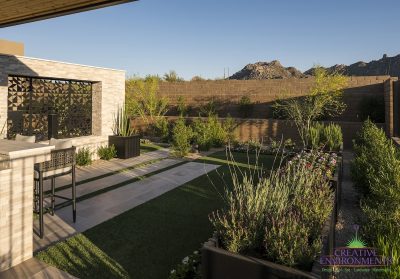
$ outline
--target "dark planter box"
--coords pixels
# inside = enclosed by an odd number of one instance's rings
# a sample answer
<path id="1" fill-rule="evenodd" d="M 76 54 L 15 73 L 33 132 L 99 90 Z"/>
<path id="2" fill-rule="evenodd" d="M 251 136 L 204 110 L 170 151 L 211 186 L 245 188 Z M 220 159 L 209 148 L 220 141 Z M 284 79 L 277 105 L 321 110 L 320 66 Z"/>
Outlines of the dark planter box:
<path id="1" fill-rule="evenodd" d="M 116 149 L 117 153 L 117 158 L 124 159 L 132 158 L 133 157 L 140 156 L 140 136 L 138 135 L 129 136 L 127 137 L 119 136 L 111 135 L 113 136 L 109 136 L 109 145 L 114 145 Z"/>
<path id="2" fill-rule="evenodd" d="M 286 279 L 290 278 L 301 279 L 315 279 L 318 278 L 311 273 L 302 271 L 256 258 L 233 253 L 221 248 L 217 248 L 217 240 L 213 238 L 203 245 L 202 252 L 202 274 L 204 279 L 266 279 Z"/>

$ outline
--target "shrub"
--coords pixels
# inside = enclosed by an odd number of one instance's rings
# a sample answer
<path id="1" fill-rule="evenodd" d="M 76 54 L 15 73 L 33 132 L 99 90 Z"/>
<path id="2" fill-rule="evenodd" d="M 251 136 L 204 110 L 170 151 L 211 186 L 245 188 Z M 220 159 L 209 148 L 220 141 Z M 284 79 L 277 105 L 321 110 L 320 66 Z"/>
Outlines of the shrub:
<path id="1" fill-rule="evenodd" d="M 200 267 L 201 255 L 198 251 L 194 251 L 193 255 L 188 256 L 183 259 L 181 264 L 177 265 L 176 269 L 171 270 L 170 274 L 168 278 L 169 279 L 199 279 L 202 277 Z"/>
<path id="2" fill-rule="evenodd" d="M 234 133 L 236 126 L 237 128 L 237 124 L 236 122 L 229 114 L 228 116 L 224 122 L 223 124 L 223 128 L 226 134 L 226 139 L 227 143 L 232 143 L 235 141 L 236 137 Z"/>
<path id="3" fill-rule="evenodd" d="M 278 217 L 269 217 L 267 220 L 267 225 L 265 229 L 265 238 L 264 238 L 266 245 L 265 249 L 267 257 L 278 263 L 288 266 L 297 266 L 305 270 L 309 270 L 316 254 L 321 251 L 322 243 L 320 238 L 311 238 L 310 229 L 302 221 L 301 217 L 293 212 L 289 212 L 288 214 Z M 313 239 L 311 243 L 309 243 L 309 239 Z"/>
<path id="4" fill-rule="evenodd" d="M 253 105 L 250 99 L 247 95 L 243 95 L 245 96 L 242 96 L 239 102 L 239 111 L 242 117 L 249 117 L 251 114 L 252 109 Z"/>
<path id="5" fill-rule="evenodd" d="M 208 150 L 212 147 L 220 147 L 224 145 L 227 141 L 229 135 L 226 129 L 231 129 L 233 124 L 229 121 L 225 127 L 224 127 L 216 116 L 210 116 L 205 120 L 199 118 L 194 121 L 192 125 L 194 133 L 194 142 L 198 145 L 200 150 L 204 150 L 204 151 Z"/>
<path id="6" fill-rule="evenodd" d="M 209 130 L 206 122 L 199 118 L 193 121 L 192 125 L 194 134 L 193 135 L 194 139 L 194 143 L 198 145 L 198 149 L 201 150 L 206 151 L 210 149 L 212 145 L 212 141 L 211 134 Z"/>
<path id="7" fill-rule="evenodd" d="M 343 143 L 343 137 L 342 132 L 340 126 L 332 123 L 324 126 L 323 124 L 316 122 L 308 129 L 307 141 L 309 148 L 316 149 L 324 148 L 325 150 L 332 151 L 338 151 Z"/>
<path id="8" fill-rule="evenodd" d="M 330 189 L 328 179 L 325 175 L 328 169 L 332 170 L 337 164 L 334 155 L 318 152 L 299 154 L 285 166 L 273 171 L 267 176 L 251 176 L 251 172 L 231 171 L 233 186 L 225 189 L 225 198 L 227 205 L 225 210 L 214 212 L 209 218 L 220 237 L 223 246 L 229 251 L 247 254 L 260 253 L 272 261 L 305 269 L 309 268 L 315 257 L 321 248 L 321 231 L 333 207 L 333 194 Z"/>
<path id="9" fill-rule="evenodd" d="M 381 166 L 387 165 L 389 159 L 391 159 L 390 164 L 395 164 L 395 158 L 398 157 L 398 153 L 390 140 L 386 138 L 385 132 L 370 121 L 371 120 L 364 121 L 364 123 L 354 142 L 354 147 L 355 157 L 351 165 L 351 175 L 355 186 L 361 194 L 366 195 L 370 194 L 372 178 L 376 178 Z"/>
<path id="10" fill-rule="evenodd" d="M 109 145 L 111 146 L 103 146 L 99 147 L 97 151 L 97 155 L 98 155 L 100 159 L 107 160 L 109 160 L 117 156 L 117 152 L 114 145 Z"/>
<path id="11" fill-rule="evenodd" d="M 284 142 L 283 144 L 285 151 L 293 151 L 295 147 L 295 144 L 291 138 L 287 138 Z"/>
<path id="12" fill-rule="evenodd" d="M 332 124 L 327 125 L 322 129 L 321 134 L 321 141 L 327 150 L 331 151 L 335 150 L 338 151 L 343 143 L 343 137 L 341 127 L 338 125 L 334 124 L 330 123 Z"/>
<path id="13" fill-rule="evenodd" d="M 387 258 L 391 258 L 392 264 L 387 267 L 385 274 L 388 278 L 400 278 L 400 237 L 399 230 L 400 226 L 390 226 L 388 235 L 377 235 L 377 241 L 376 248 L 380 250 L 382 256 Z"/>
<path id="14" fill-rule="evenodd" d="M 199 111 L 200 116 L 206 117 L 210 116 L 214 116 L 216 115 L 217 107 L 217 102 L 213 99 L 212 99 L 207 102 L 207 103 L 200 106 L 200 113 Z"/>
<path id="15" fill-rule="evenodd" d="M 140 144 L 151 144 L 152 143 L 149 139 L 141 138 L 140 139 Z"/>
<path id="16" fill-rule="evenodd" d="M 214 147 L 222 147 L 227 141 L 227 132 L 219 120 L 218 117 L 214 116 L 215 117 L 208 117 L 207 124 L 211 135 L 212 145 Z"/>
<path id="17" fill-rule="evenodd" d="M 318 122 L 316 123 L 310 127 L 308 134 L 308 141 L 309 147 L 311 147 L 313 149 L 319 149 L 321 146 L 321 136 L 322 130 L 324 126 Z"/>
<path id="18" fill-rule="evenodd" d="M 229 251 L 239 253 L 245 253 L 261 248 L 263 243 L 266 213 L 270 211 L 282 211 L 287 205 L 289 192 L 288 188 L 272 187 L 270 179 L 260 179 L 257 183 L 252 176 L 245 174 L 242 179 L 233 170 L 232 175 L 233 185 L 232 189 L 225 189 L 225 196 L 227 203 L 227 209 L 223 211 L 215 211 L 210 217 L 212 224 L 221 238 L 223 246 Z"/>
<path id="19" fill-rule="evenodd" d="M 160 137 L 161 138 L 163 142 L 168 142 L 168 140 L 170 136 L 170 129 L 168 121 L 165 117 L 158 117 L 152 126 L 153 132 L 156 137 Z"/>
<path id="20" fill-rule="evenodd" d="M 76 155 L 76 164 L 79 166 L 86 166 L 91 164 L 92 162 L 92 161 L 91 157 L 92 153 L 89 148 L 83 147 L 81 148 L 80 148 Z"/>
<path id="21" fill-rule="evenodd" d="M 176 155 L 182 157 L 188 154 L 191 148 L 191 140 L 193 136 L 193 132 L 191 127 L 186 125 L 184 120 L 185 119 L 181 118 L 176 121 L 172 133 L 172 147 L 175 154 Z"/>
<path id="22" fill-rule="evenodd" d="M 185 101 L 185 98 L 183 96 L 179 96 L 177 100 L 177 110 L 180 116 L 182 117 L 186 116 L 188 109 L 188 107 Z"/>
<path id="23" fill-rule="evenodd" d="M 400 237 L 398 232 L 400 231 L 400 158 L 398 150 L 396 149 L 391 140 L 387 138 L 383 130 L 379 128 L 369 120 L 364 122 L 362 129 L 354 142 L 355 157 L 351 166 L 351 171 L 353 182 L 362 195 L 361 206 L 366 218 L 364 228 L 365 234 L 373 245 L 379 249 L 383 256 L 392 258 L 393 264 L 389 266 L 384 275 L 388 278 L 397 278 L 400 274 Z"/>

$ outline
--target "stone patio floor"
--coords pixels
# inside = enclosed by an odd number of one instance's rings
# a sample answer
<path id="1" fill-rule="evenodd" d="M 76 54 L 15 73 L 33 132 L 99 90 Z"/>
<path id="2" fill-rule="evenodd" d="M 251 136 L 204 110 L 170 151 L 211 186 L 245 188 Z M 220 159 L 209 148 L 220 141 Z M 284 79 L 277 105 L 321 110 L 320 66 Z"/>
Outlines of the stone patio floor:
<path id="1" fill-rule="evenodd" d="M 34 258 L 32 258 L 12 268 L 0 273 L 0 279 L 77 279 L 77 278 L 69 274 L 54 267 L 48 265 Z"/>

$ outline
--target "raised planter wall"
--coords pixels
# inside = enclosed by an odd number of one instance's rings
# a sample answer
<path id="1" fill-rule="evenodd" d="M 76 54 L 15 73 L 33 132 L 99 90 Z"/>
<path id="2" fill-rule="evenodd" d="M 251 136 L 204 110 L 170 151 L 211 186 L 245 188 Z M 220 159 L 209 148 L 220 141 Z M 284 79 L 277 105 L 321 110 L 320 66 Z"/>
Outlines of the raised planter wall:
<path id="1" fill-rule="evenodd" d="M 252 257 L 245 256 L 238 254 L 232 253 L 224 249 L 217 247 L 216 239 L 211 239 L 205 243 L 202 249 L 202 273 L 204 279 L 263 279 L 267 278 L 272 279 L 286 279 L 290 278 L 305 279 L 316 279 L 317 277 L 311 273 L 302 271 Z"/>
<path id="2" fill-rule="evenodd" d="M 338 157 L 337 168 L 333 178 L 330 181 L 331 186 L 335 191 L 334 199 L 334 203 L 332 211 L 329 217 L 324 226 L 322 234 L 323 236 L 323 245 L 321 253 L 324 255 L 330 255 L 334 253 L 334 249 L 336 245 L 336 231 L 335 229 L 338 217 L 341 201 L 342 184 L 343 168 L 343 161 L 342 157 Z M 322 279 L 326 279 L 330 278 L 332 274 L 327 272 L 323 272 L 319 262 L 319 258 L 318 256 L 313 265 L 312 273 L 318 275 L 318 277 Z"/>

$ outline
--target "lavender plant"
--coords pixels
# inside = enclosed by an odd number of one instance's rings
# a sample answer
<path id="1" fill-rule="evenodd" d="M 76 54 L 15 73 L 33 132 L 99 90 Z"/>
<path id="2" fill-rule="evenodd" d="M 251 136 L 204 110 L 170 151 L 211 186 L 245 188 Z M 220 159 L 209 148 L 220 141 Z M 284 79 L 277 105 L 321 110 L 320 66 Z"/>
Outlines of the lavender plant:
<path id="1" fill-rule="evenodd" d="M 211 221 L 219 236 L 223 246 L 231 252 L 250 254 L 258 253 L 261 257 L 265 257 L 275 262 L 291 266 L 308 267 L 321 247 L 321 232 L 324 223 L 327 219 L 333 207 L 333 194 L 330 189 L 328 180 L 330 176 L 325 175 L 328 170 L 332 173 L 336 163 L 335 155 L 318 152 L 307 153 L 303 152 L 284 165 L 266 175 L 255 171 L 244 171 L 232 168 L 231 175 L 233 183 L 232 188 L 226 188 L 224 195 L 227 209 L 214 212 L 210 217 Z"/>

